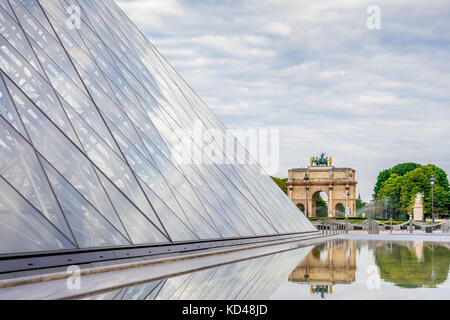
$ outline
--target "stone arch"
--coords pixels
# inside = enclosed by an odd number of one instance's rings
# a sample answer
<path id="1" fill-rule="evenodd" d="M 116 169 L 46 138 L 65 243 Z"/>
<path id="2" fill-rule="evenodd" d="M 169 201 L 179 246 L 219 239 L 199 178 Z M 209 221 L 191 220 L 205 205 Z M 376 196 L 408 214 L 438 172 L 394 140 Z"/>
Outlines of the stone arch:
<path id="1" fill-rule="evenodd" d="M 302 203 L 305 207 L 305 215 L 313 218 L 316 214 L 316 207 L 315 200 L 317 192 L 324 192 L 328 197 L 328 217 L 336 216 L 336 205 L 341 204 L 350 208 L 350 216 L 355 216 L 356 210 L 356 186 L 357 182 L 355 178 L 355 170 L 350 168 L 336 168 L 332 166 L 311 166 L 307 168 L 300 168 L 290 169 L 287 183 L 289 191 L 288 196 L 295 204 Z"/>

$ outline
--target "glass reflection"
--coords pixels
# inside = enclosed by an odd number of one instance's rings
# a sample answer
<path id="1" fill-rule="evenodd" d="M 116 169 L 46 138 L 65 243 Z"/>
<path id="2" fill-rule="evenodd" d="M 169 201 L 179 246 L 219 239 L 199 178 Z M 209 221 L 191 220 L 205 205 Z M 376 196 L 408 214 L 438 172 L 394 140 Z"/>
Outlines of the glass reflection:
<path id="1" fill-rule="evenodd" d="M 160 280 L 153 280 L 134 286 L 127 287 L 117 285 L 117 290 L 112 289 L 99 294 L 84 297 L 84 299 L 128 300 L 132 299 L 161 300 L 185 299 L 193 300 L 292 299 L 372 299 L 447 299 L 450 286 L 448 279 L 450 259 L 450 243 L 367 241 L 334 240 L 311 247 L 300 248 L 227 264 Z M 368 285 L 369 276 L 380 279 L 380 290 L 375 290 Z M 376 270 L 372 274 L 367 270 Z"/>

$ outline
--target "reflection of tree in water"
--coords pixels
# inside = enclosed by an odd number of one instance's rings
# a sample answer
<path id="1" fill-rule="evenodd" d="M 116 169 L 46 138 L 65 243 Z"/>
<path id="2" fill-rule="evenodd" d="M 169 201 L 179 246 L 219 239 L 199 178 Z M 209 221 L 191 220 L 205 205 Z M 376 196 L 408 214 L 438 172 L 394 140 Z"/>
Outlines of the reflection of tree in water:
<path id="1" fill-rule="evenodd" d="M 402 244 L 387 244 L 376 249 L 375 254 L 375 261 L 380 270 L 380 276 L 383 280 L 391 282 L 400 287 L 407 288 L 430 287 L 434 287 L 446 281 L 449 272 L 450 256 L 450 250 L 442 245 L 436 244 L 422 244 L 419 250 L 413 250 L 406 245 Z"/>

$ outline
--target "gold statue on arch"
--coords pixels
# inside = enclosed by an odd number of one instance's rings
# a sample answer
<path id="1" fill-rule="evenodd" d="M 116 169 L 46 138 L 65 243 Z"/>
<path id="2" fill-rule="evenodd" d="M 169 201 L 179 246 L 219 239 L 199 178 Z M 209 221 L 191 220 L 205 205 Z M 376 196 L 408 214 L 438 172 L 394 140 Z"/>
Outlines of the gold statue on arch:
<path id="1" fill-rule="evenodd" d="M 329 166 L 332 166 L 332 162 L 333 162 L 331 155 L 329 158 Z"/>

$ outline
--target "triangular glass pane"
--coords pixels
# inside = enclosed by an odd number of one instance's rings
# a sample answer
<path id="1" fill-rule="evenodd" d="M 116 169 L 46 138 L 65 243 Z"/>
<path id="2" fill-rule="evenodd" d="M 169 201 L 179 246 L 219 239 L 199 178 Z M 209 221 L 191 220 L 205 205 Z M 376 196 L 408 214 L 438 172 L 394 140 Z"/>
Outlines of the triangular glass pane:
<path id="1" fill-rule="evenodd" d="M 22 136 L 28 139 L 28 137 L 26 133 L 22 123 L 10 97 L 9 93 L 4 84 L 3 79 L 4 74 L 0 71 L 1 74 L 0 79 L 0 115 L 14 127 L 18 132 L 22 134 Z"/>
<path id="2" fill-rule="evenodd" d="M 23 32 L 21 27 L 15 19 L 15 16 L 12 17 L 0 7 L 0 23 L 1 35 L 7 39 L 8 41 L 37 71 L 43 74 L 43 71 L 39 63 L 39 62 L 29 44 L 27 38 Z"/>
<path id="3" fill-rule="evenodd" d="M 144 183 L 149 188 L 169 207 L 171 211 L 185 223 L 185 225 L 191 227 L 191 223 L 186 218 L 182 210 L 163 176 L 160 173 L 149 160 L 145 157 L 130 143 L 124 145 L 125 139 L 120 139 L 116 140 L 121 144 L 121 147 L 128 162 L 132 169 Z M 111 126 L 116 137 L 120 137 L 114 126 Z"/>
<path id="4" fill-rule="evenodd" d="M 169 183 L 172 187 L 177 189 L 197 212 L 212 226 L 215 227 L 214 222 L 208 214 L 189 183 L 184 175 L 163 155 L 155 148 L 153 150 L 155 151 L 152 156 L 153 159 L 157 165 L 159 170 Z"/>
<path id="5" fill-rule="evenodd" d="M 11 18 L 13 18 L 17 23 L 17 20 L 14 14 L 14 13 L 11 8 L 8 1 L 0 1 L 0 6 L 8 13 Z"/>
<path id="6" fill-rule="evenodd" d="M 220 187 L 220 193 L 216 189 L 216 194 L 221 198 L 223 203 L 230 206 L 236 214 L 240 216 L 242 220 L 247 221 L 249 226 L 251 227 L 253 231 L 260 235 L 266 233 L 258 221 L 254 216 L 254 208 L 250 211 L 246 210 L 246 207 L 242 207 L 240 203 L 247 203 L 247 200 L 243 196 L 237 189 L 227 178 L 215 165 L 207 166 L 214 174 L 218 179 L 226 191 L 227 192 L 223 192 Z M 264 221 L 263 224 L 268 226 L 267 222 Z M 202 169 L 202 165 L 198 168 Z"/>
<path id="7" fill-rule="evenodd" d="M 0 63 L 2 60 L 2 55 L 4 54 L 9 57 L 14 55 L 13 63 L 4 66 L 3 70 L 8 77 L 4 77 L 5 84 L 10 92 L 11 97 L 19 110 L 22 107 L 26 108 L 32 101 L 56 126 L 76 144 L 79 146 L 79 143 L 73 130 L 56 96 L 53 88 L 38 74 L 36 70 L 17 53 L 9 44 L 5 44 L 0 51 Z M 2 42 L 0 38 L 0 43 Z"/>
<path id="8" fill-rule="evenodd" d="M 169 239 L 164 236 L 138 209 L 131 204 L 103 174 L 99 173 L 101 181 L 111 200 L 134 245 L 135 244 L 149 244 L 163 242 L 169 242 Z"/>
<path id="9" fill-rule="evenodd" d="M 0 176 L 0 254 L 17 253 L 70 249 L 75 247 L 65 237 L 44 218 L 22 197 Z"/>
<path id="10" fill-rule="evenodd" d="M 42 11 L 38 2 L 38 0 L 9 0 L 17 14 L 24 13 L 20 10 L 22 9 L 22 10 L 26 8 L 28 12 L 32 14 L 35 20 L 36 21 L 37 21 L 45 27 L 46 31 L 50 33 L 54 37 L 54 33 L 45 16 Z M 22 6 L 18 3 L 19 1 L 22 5 Z"/>
<path id="11" fill-rule="evenodd" d="M 212 218 L 220 233 L 224 238 L 231 237 L 239 237 L 239 235 L 235 229 L 231 222 L 227 221 L 222 215 L 216 208 L 212 206 L 206 198 L 200 194 L 200 198 L 203 204 L 211 217 Z"/>
<path id="12" fill-rule="evenodd" d="M 250 236 L 254 236 L 255 234 L 248 225 L 248 222 L 242 218 L 244 217 L 237 213 L 229 207 L 228 206 L 224 201 L 222 204 L 224 210 L 230 218 L 232 222 L 233 222 L 235 227 L 242 237 Z"/>
<path id="13" fill-rule="evenodd" d="M 47 162 L 41 157 L 42 163 L 51 183 L 65 215 L 74 234 L 78 244 L 82 248 L 106 246 L 123 245 L 130 244 L 122 234 L 104 217 L 69 183 Z"/>
<path id="14" fill-rule="evenodd" d="M 181 194 L 175 189 L 171 188 L 173 193 L 182 209 L 192 225 L 197 234 L 200 236 L 200 239 L 214 239 L 221 238 L 220 234 L 216 230 L 212 225 L 199 214 Z"/>
<path id="15" fill-rule="evenodd" d="M 144 182 L 140 181 L 140 182 L 154 210 L 163 222 L 164 226 L 172 240 L 172 241 L 195 240 L 199 239 L 195 231 L 187 220 L 184 216 L 178 217 Z"/>
<path id="16" fill-rule="evenodd" d="M 80 90 L 86 93 L 86 91 L 81 81 L 73 68 L 72 64 L 69 58 L 65 57 L 66 61 L 64 61 L 68 70 L 63 70 L 60 63 L 59 65 L 53 58 L 49 56 L 45 50 L 32 39 L 29 39 L 32 47 L 42 66 L 45 71 L 46 76 L 54 88 L 59 92 L 71 91 L 75 90 Z"/>
<path id="17" fill-rule="evenodd" d="M 73 238 L 62 214 L 36 155 L 32 147 L 10 126 L 0 117 L 0 154 L 3 154 L 0 158 L 0 174 L 36 208 L 60 230 L 64 234 L 73 242 Z"/>
<path id="18" fill-rule="evenodd" d="M 219 197 L 212 188 L 211 189 L 208 183 L 214 182 L 212 175 L 202 176 L 196 169 L 195 165 L 183 164 L 179 166 L 190 182 L 192 183 L 194 188 L 209 212 L 211 207 L 220 214 L 219 219 L 225 219 L 237 232 L 247 235 L 252 234 L 251 230 L 247 227 L 243 221 L 238 218 L 235 213 L 231 211 L 229 207 L 224 211 L 224 205 L 226 202 L 218 201 Z M 222 223 L 215 221 L 217 215 L 210 214 L 212 218 L 217 226 Z M 207 198 L 207 204 L 205 204 L 206 197 L 202 195 L 209 195 Z"/>
<path id="19" fill-rule="evenodd" d="M 56 129 L 52 122 L 48 120 L 37 107 L 16 89 L 12 95 L 14 100 L 32 141 L 36 149 L 81 193 L 98 210 L 107 217 L 120 229 L 120 225 L 109 200 L 107 197 L 90 161 L 84 155 L 81 150 L 75 147 L 66 136 Z"/>

